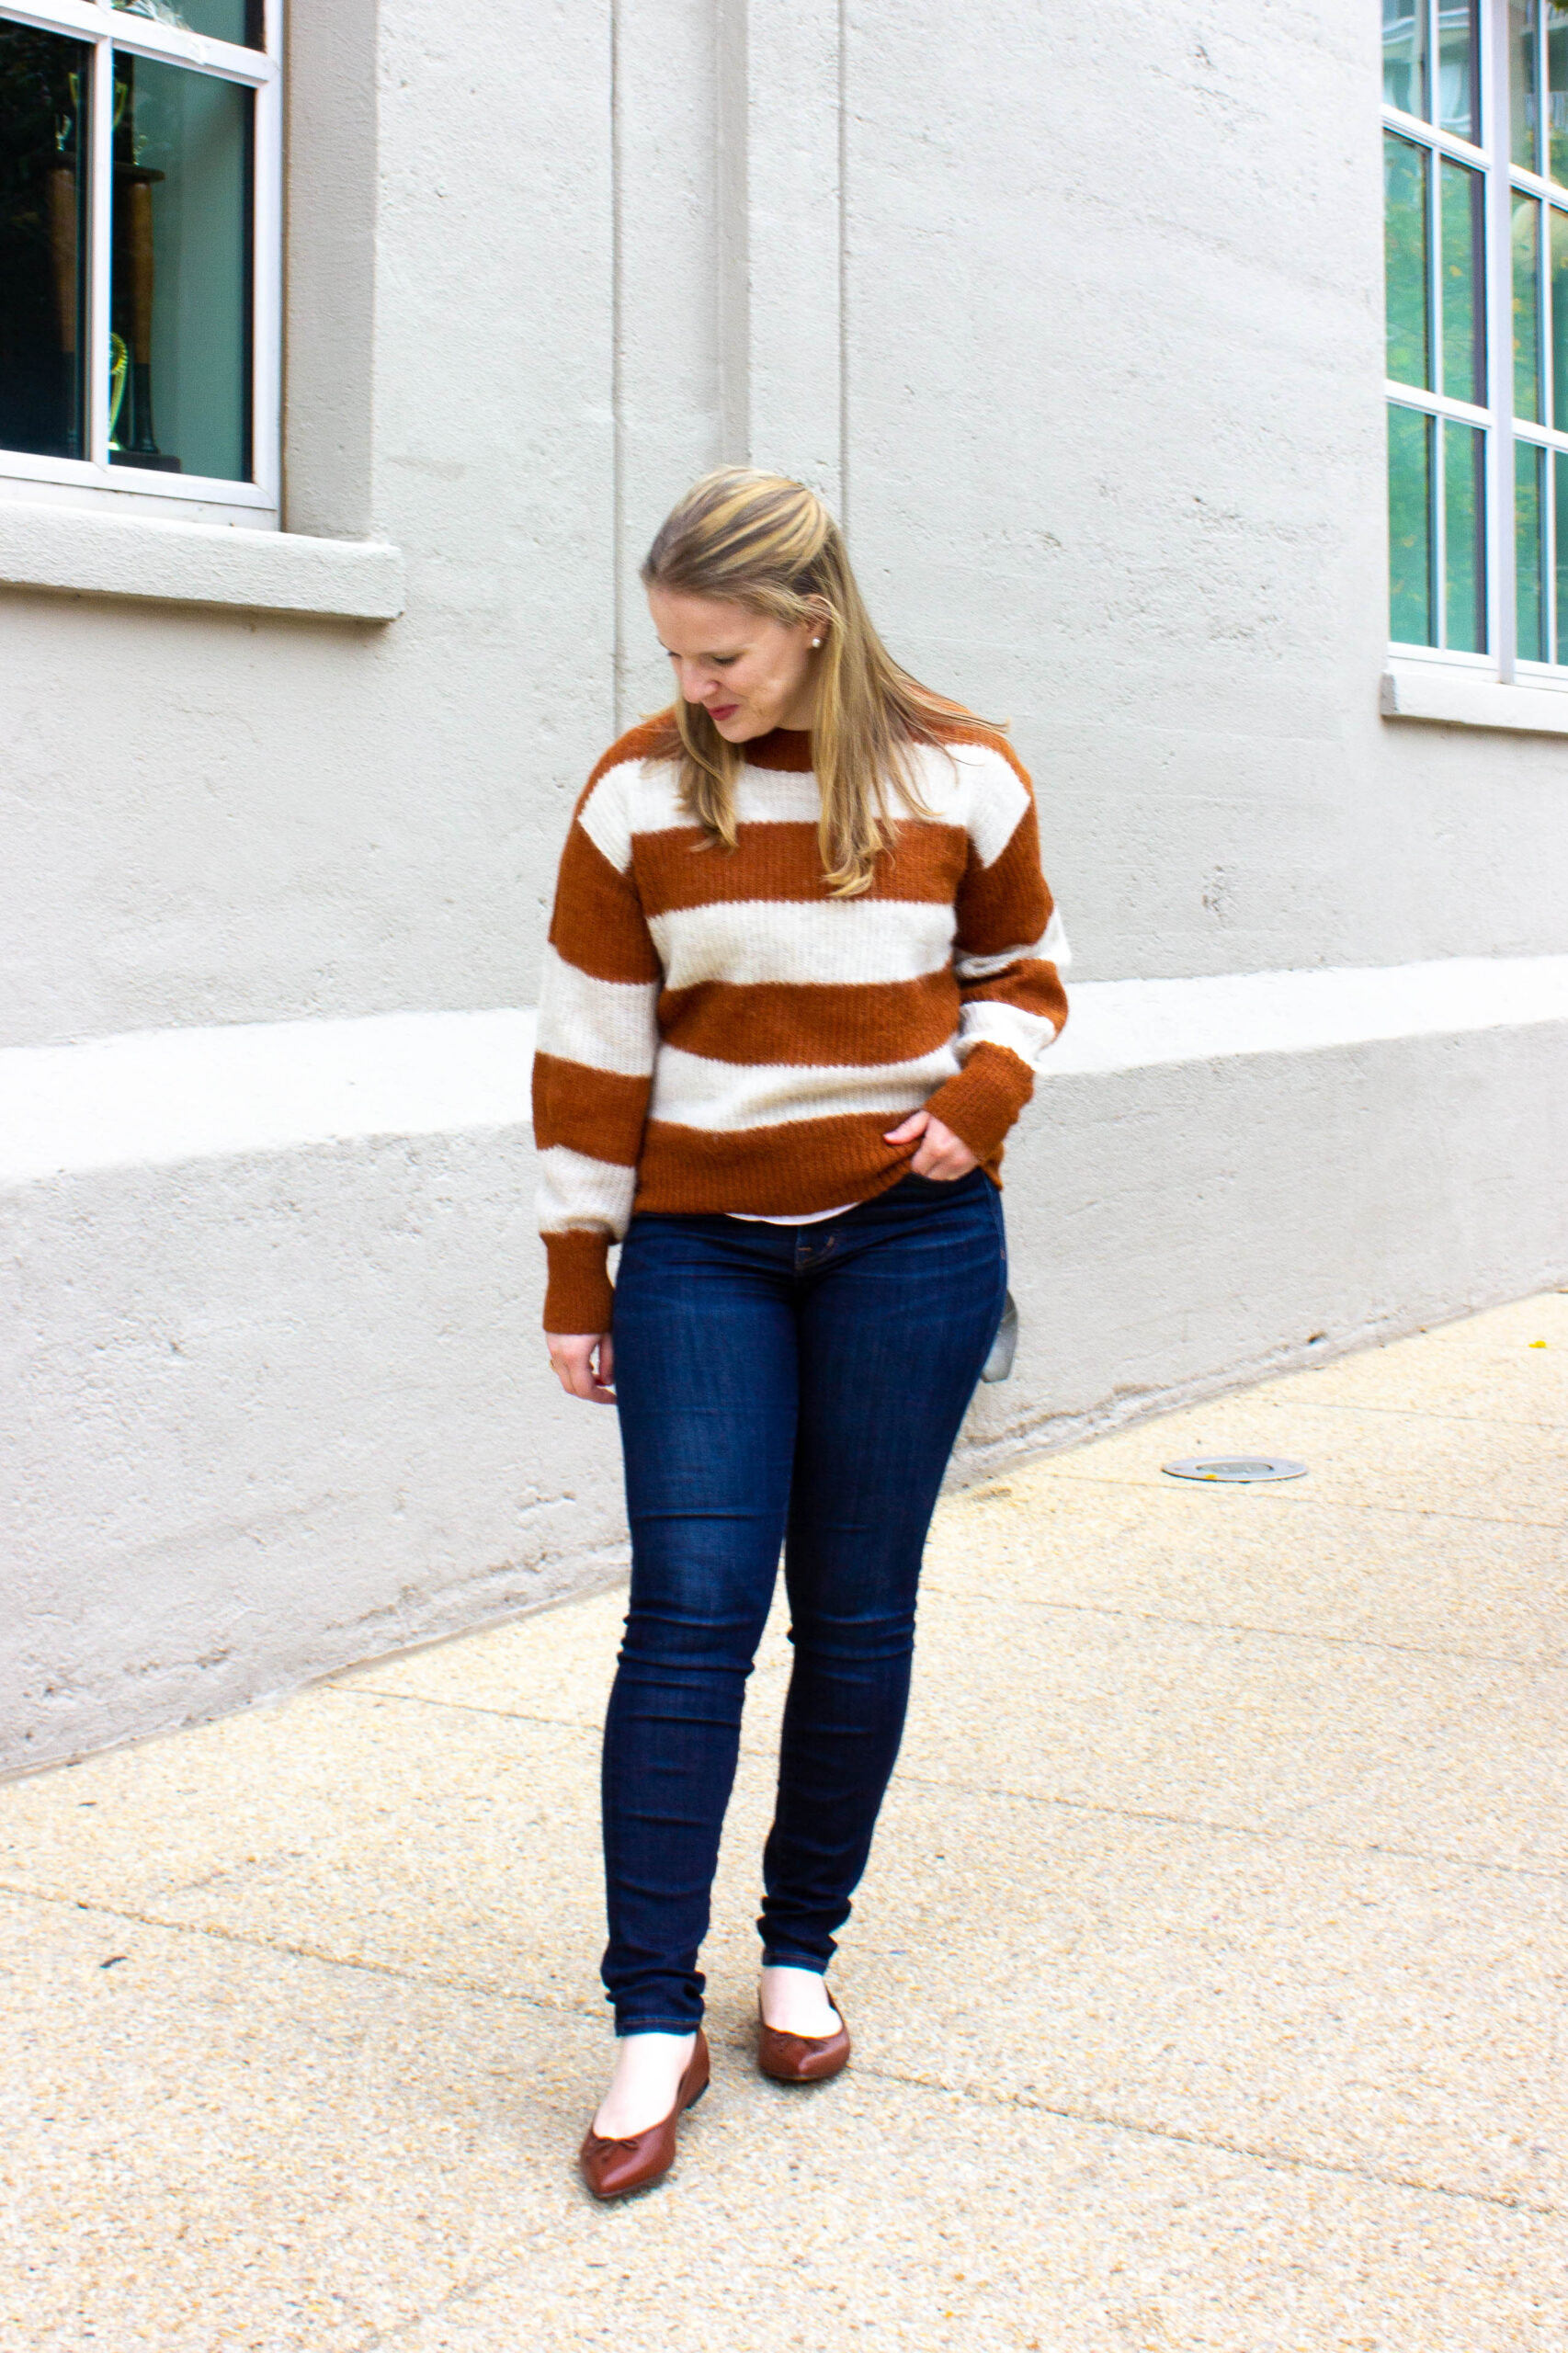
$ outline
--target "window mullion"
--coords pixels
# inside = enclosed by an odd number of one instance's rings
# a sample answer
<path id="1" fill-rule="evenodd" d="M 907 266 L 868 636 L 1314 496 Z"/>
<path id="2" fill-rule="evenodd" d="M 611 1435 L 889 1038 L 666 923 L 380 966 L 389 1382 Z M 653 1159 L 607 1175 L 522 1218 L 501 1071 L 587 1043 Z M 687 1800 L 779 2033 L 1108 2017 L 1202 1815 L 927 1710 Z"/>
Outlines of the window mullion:
<path id="1" fill-rule="evenodd" d="M 1441 157 L 1428 149 L 1427 188 L 1427 231 L 1426 244 L 1428 284 L 1427 294 L 1430 342 L 1428 367 L 1430 390 L 1439 397 L 1446 394 L 1443 304 L 1442 232 L 1442 199 Z"/>
<path id="2" fill-rule="evenodd" d="M 89 119 L 90 137 L 86 381 L 89 427 L 86 454 L 96 467 L 107 469 L 108 462 L 112 249 L 114 73 L 112 42 L 100 37 L 94 48 Z"/>
<path id="3" fill-rule="evenodd" d="M 1443 290 L 1440 244 L 1442 229 L 1441 159 L 1434 148 L 1427 146 L 1426 208 L 1427 313 L 1429 324 L 1428 379 L 1432 392 L 1441 397 L 1444 388 Z M 1447 449 L 1443 424 L 1437 420 L 1432 428 L 1431 525 L 1435 578 L 1433 584 L 1437 644 L 1445 647 L 1449 640 L 1447 534 Z M 1437 0 L 1427 0 L 1428 108 L 1434 123 L 1438 115 L 1438 58 L 1433 40 L 1437 28 Z"/>
<path id="4" fill-rule="evenodd" d="M 54 0 L 6 0 L 5 16 L 9 20 L 63 34 L 69 38 L 92 40 L 99 36 L 111 17 L 108 6 L 97 5 L 97 0 L 66 0 L 66 5 L 54 5 Z"/>
<path id="5" fill-rule="evenodd" d="M 1556 662 L 1556 456 L 1548 449 L 1539 468 L 1543 488 L 1539 496 L 1543 514 L 1540 517 L 1540 541 L 1542 545 L 1542 594 L 1540 597 L 1544 614 L 1544 638 L 1548 638 L 1543 659 Z"/>
<path id="6" fill-rule="evenodd" d="M 1493 419 L 1489 473 L 1493 522 L 1487 536 L 1492 559 L 1494 636 L 1500 681 L 1506 683 L 1514 677 L 1517 659 L 1516 491 L 1514 437 L 1514 360 L 1511 145 L 1509 119 L 1510 24 L 1507 0 L 1491 0 L 1483 7 L 1483 136 L 1490 159 L 1485 199 L 1486 238 L 1487 398 Z"/>
<path id="7" fill-rule="evenodd" d="M 1455 161 L 1474 167 L 1483 163 L 1484 157 L 1481 148 L 1459 135 L 1392 107 L 1382 108 L 1382 119 L 1387 128 L 1406 138 L 1427 142 Z"/>
<path id="8" fill-rule="evenodd" d="M 1434 419 L 1431 436 L 1431 523 L 1434 569 L 1433 597 L 1436 623 L 1435 643 L 1446 648 L 1448 642 L 1447 448 L 1442 420 Z"/>
<path id="9" fill-rule="evenodd" d="M 254 478 L 276 504 L 280 501 L 280 395 L 282 334 L 282 90 L 277 81 L 257 91 L 255 102 L 252 243 L 252 437 Z M 270 41 L 275 30 L 269 4 L 267 31 Z"/>

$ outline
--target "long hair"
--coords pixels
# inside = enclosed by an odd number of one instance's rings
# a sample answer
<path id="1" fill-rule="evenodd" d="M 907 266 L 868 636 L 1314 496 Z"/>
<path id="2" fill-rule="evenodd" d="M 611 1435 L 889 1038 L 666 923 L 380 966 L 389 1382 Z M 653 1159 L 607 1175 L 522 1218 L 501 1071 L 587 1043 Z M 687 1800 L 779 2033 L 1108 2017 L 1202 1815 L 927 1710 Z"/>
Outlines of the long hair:
<path id="1" fill-rule="evenodd" d="M 909 756 L 915 745 L 941 744 L 959 728 L 984 724 L 919 683 L 892 660 L 874 629 L 854 577 L 840 528 L 815 493 L 800 483 L 764 472 L 729 466 L 699 480 L 667 516 L 640 571 L 644 585 L 737 604 L 790 625 L 820 618 L 825 621 L 812 731 L 812 762 L 821 793 L 819 839 L 827 886 L 835 896 L 857 896 L 870 888 L 877 858 L 892 838 L 891 787 L 911 813 L 925 814 Z M 735 847 L 734 784 L 744 762 L 744 746 L 726 742 L 704 708 L 687 703 L 677 692 L 673 715 L 679 740 L 680 794 L 687 812 L 715 847 Z"/>

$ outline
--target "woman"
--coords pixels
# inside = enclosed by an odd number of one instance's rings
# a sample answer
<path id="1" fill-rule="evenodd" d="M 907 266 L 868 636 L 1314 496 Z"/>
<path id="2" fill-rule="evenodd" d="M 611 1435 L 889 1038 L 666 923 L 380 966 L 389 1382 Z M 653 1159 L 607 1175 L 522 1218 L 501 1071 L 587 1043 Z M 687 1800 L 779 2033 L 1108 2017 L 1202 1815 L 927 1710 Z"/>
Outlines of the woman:
<path id="1" fill-rule="evenodd" d="M 676 2120 L 708 2085 L 699 1953 L 750 1668 L 783 1551 L 794 1651 L 774 1822 L 765 1852 L 758 2063 L 779 2080 L 822 2081 L 845 2064 L 850 2041 L 824 1978 L 867 1857 L 905 1716 L 920 1554 L 946 1463 L 1004 1307 L 1006 1266 L 997 1172 L 1006 1134 L 1032 1090 L 1031 1066 L 1066 1016 L 1028 779 L 997 733 L 919 685 L 891 660 L 866 615 L 836 525 L 812 491 L 778 476 L 731 468 L 700 481 L 665 521 L 642 571 L 654 625 L 673 667 L 674 707 L 619 739 L 589 778 L 562 857 L 540 1020 L 535 1089 L 551 1359 L 571 1395 L 619 1406 L 633 1560 L 630 1615 L 607 1720 L 602 1783 L 609 1932 L 602 1975 L 616 2013 L 618 2063 L 579 2160 L 593 2193 L 612 2198 L 657 2178 L 673 2162 Z M 607 1260 L 622 1243 L 613 1315 Z"/>

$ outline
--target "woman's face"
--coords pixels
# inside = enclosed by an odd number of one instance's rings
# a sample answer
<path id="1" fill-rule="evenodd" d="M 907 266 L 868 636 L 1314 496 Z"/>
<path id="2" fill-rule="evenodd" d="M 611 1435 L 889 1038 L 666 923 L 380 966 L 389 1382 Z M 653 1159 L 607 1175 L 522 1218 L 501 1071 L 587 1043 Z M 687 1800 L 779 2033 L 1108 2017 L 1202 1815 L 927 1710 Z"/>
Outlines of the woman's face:
<path id="1" fill-rule="evenodd" d="M 705 708 L 722 737 L 736 745 L 760 737 L 778 726 L 809 729 L 814 716 L 816 654 L 811 642 L 824 634 L 823 626 L 808 621 L 790 626 L 735 603 L 653 586 L 648 593 L 649 607 L 661 644 L 668 654 L 678 691 L 687 703 Z"/>

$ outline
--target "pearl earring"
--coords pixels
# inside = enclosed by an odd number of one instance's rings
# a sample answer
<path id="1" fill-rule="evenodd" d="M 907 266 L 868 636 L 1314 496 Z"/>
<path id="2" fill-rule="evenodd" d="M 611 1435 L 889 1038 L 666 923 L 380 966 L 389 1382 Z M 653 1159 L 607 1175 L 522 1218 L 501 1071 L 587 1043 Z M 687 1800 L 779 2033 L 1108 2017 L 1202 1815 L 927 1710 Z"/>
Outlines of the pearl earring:
<path id="1" fill-rule="evenodd" d="M 823 641 L 819 638 L 813 638 L 811 642 L 812 649 L 819 649 Z"/>

